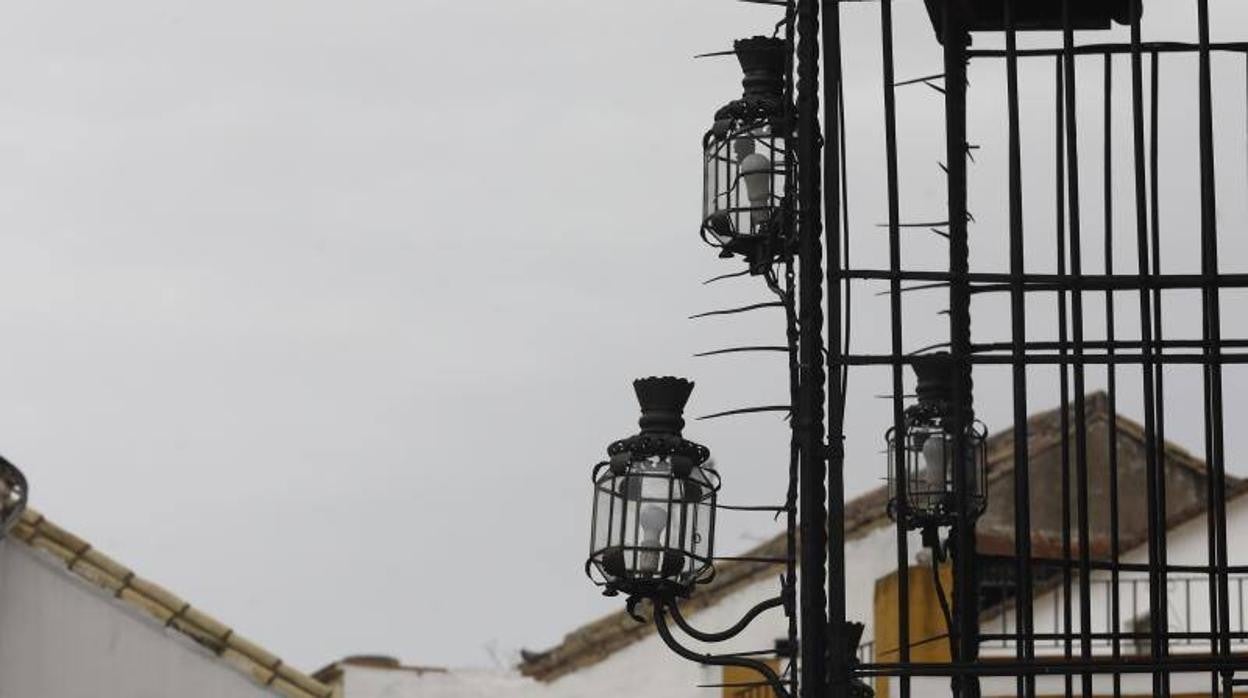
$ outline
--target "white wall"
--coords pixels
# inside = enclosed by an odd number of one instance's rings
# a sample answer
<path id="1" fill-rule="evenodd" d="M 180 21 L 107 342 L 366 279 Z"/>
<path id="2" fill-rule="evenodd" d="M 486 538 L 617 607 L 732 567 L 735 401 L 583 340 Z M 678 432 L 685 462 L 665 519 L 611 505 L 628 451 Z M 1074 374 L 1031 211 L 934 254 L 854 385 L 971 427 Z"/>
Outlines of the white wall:
<path id="1" fill-rule="evenodd" d="M 544 695 L 542 686 L 532 680 L 513 673 L 469 670 L 458 670 L 451 672 L 422 671 L 408 668 L 383 668 L 349 665 L 343 666 L 343 694 L 345 698 L 517 698 Z"/>
<path id="2" fill-rule="evenodd" d="M 619 651 L 603 662 L 564 677 L 548 685 L 548 691 L 539 695 L 557 698 L 571 698 L 591 695 L 604 697 L 645 695 L 654 698 L 706 698 L 717 694 L 712 690 L 695 688 L 698 683 L 716 683 L 721 681 L 721 669 L 701 666 L 677 656 L 654 634 Z M 870 641 L 873 636 L 874 592 L 876 579 L 896 570 L 896 531 L 890 524 L 846 542 L 847 594 L 848 618 L 866 624 L 863 641 Z M 731 625 L 756 603 L 778 593 L 778 579 L 769 578 L 750 585 L 690 617 L 691 623 L 702 630 L 719 630 Z M 786 637 L 787 627 L 782 611 L 774 609 L 759 617 L 736 641 L 712 646 L 688 641 L 689 646 L 700 651 L 744 651 L 770 648 L 776 639 Z M 910 535 L 908 544 L 911 556 L 920 549 L 919 536 Z M 358 698 L 348 693 L 346 698 Z"/>
<path id="3" fill-rule="evenodd" d="M 206 649 L 73 575 L 53 560 L 13 540 L 0 540 L 0 698 L 167 698 L 175 695 L 190 698 L 247 698 L 277 695 L 255 684 Z"/>
<path id="4" fill-rule="evenodd" d="M 1167 586 L 1170 632 L 1207 632 L 1210 628 L 1208 576 L 1188 573 L 1171 573 Z M 1171 564 L 1208 565 L 1208 532 L 1205 514 L 1194 519 L 1170 530 L 1167 537 L 1167 556 Z M 1121 630 L 1130 631 L 1132 617 L 1148 613 L 1149 591 L 1146 573 L 1122 573 L 1118 590 Z M 1248 547 L 1239 542 L 1248 539 L 1248 496 L 1241 496 L 1227 503 L 1228 558 L 1231 565 L 1243 565 L 1248 558 Z M 1053 633 L 1063 628 L 1064 600 L 1059 586 L 1037 596 L 1033 606 L 1033 623 L 1036 633 Z M 1112 626 L 1110 615 L 1112 588 L 1109 572 L 1093 572 L 1090 601 L 1093 632 L 1105 633 Z M 1231 631 L 1244 631 L 1246 618 L 1241 618 L 1240 609 L 1248 616 L 1248 606 L 1243 603 L 1248 587 L 1248 579 L 1243 575 L 1231 575 L 1229 589 Z M 1208 674 L 1174 675 L 1172 682 L 1172 691 L 1208 691 Z M 1013 609 L 985 621 L 980 628 L 985 632 L 1013 632 L 1015 627 Z M 1123 677 L 1123 694 L 1147 695 L 1151 690 L 1151 678 L 1145 675 Z M 1171 643 L 1172 654 L 1209 651 L 1208 642 L 1178 640 Z M 1071 588 L 1072 630 L 1077 633 L 1081 625 L 1079 618 L 1080 599 L 1077 576 Z M 985 695 L 1014 693 L 1011 679 L 984 683 Z M 1128 563 L 1147 563 L 1148 557 L 1147 544 L 1123 553 L 1121 560 Z M 1014 656 L 1013 644 L 1001 648 L 985 647 L 980 653 L 986 656 Z M 1038 686 L 1038 692 L 1062 692 L 1062 679 L 1049 679 Z M 1094 689 L 1100 694 L 1111 688 L 1110 677 L 1096 677 Z M 1037 646 L 1037 654 L 1062 654 L 1065 648 L 1042 644 Z M 1111 654 L 1112 648 L 1103 640 L 1094 643 L 1093 653 L 1099 655 Z M 1121 651 L 1125 654 L 1147 651 L 1128 640 L 1121 643 Z M 1245 641 L 1236 640 L 1231 648 L 1237 652 L 1245 649 Z M 1079 646 L 1076 640 L 1073 650 L 1078 655 Z"/>

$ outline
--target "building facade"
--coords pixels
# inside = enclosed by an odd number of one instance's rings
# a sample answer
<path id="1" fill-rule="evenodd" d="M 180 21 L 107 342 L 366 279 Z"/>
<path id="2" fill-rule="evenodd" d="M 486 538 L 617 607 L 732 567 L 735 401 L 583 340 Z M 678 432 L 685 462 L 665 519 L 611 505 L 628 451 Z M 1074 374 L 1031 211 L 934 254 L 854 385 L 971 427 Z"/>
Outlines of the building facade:
<path id="1" fill-rule="evenodd" d="M 0 541 L 0 698 L 166 698 L 180 695 L 189 698 L 334 698 L 333 689 L 283 663 L 279 658 L 183 600 L 94 549 L 89 543 L 57 526 L 36 511 L 26 509 L 11 532 Z"/>
<path id="2" fill-rule="evenodd" d="M 549 696 L 649 696 L 679 698 L 708 695 L 705 686 L 717 686 L 723 696 L 767 695 L 764 688 L 720 686 L 751 681 L 734 670 L 705 667 L 675 657 L 648 624 L 640 624 L 621 611 L 572 631 L 560 645 L 541 652 L 526 652 L 519 671 L 543 684 Z M 897 657 L 897 528 L 887 515 L 887 491 L 882 487 L 848 502 L 845 511 L 847 598 L 850 619 L 866 626 L 857 656 L 864 661 L 888 661 Z M 1126 560 L 1146 558 L 1143 427 L 1131 420 L 1109 412 L 1105 394 L 1088 395 L 1085 417 L 1088 449 L 1090 545 L 1092 559 L 1105 559 L 1109 553 L 1108 489 L 1111 433 L 1117 444 L 1120 558 Z M 1075 460 L 1061 455 L 1061 415 L 1055 410 L 1033 416 L 1028 422 L 1033 556 L 1055 560 L 1054 568 L 1040 573 L 1033 613 L 1035 632 L 1042 635 L 1067 626 L 1077 630 L 1079 598 L 1070 593 L 1075 625 L 1066 626 L 1064 586 L 1056 564 L 1065 554 L 1077 560 L 1080 543 L 1076 537 L 1064 552 L 1060 531 L 1062 515 L 1077 516 L 1077 500 L 1062 509 L 1062 470 Z M 1007 430 L 988 438 L 987 507 L 976 534 L 981 571 L 981 631 L 1006 636 L 1014 631 L 1010 553 L 1013 549 L 1013 434 Z M 1204 561 L 1207 534 L 1204 513 L 1207 479 L 1204 463 L 1173 443 L 1165 451 L 1170 561 Z M 779 565 L 731 562 L 720 565 L 716 580 L 682 604 L 695 626 L 711 631 L 730 626 L 757 602 L 775 594 Z M 948 661 L 949 652 L 929 556 L 917 532 L 907 533 L 912 558 L 909 570 L 911 658 L 916 661 Z M 1172 611 L 1169 621 L 1172 630 L 1208 628 L 1208 581 L 1177 574 L 1168 581 Z M 709 652 L 750 652 L 768 648 L 785 635 L 784 617 L 775 610 L 759 617 L 746 632 L 729 644 L 705 649 Z M 1148 609 L 1146 580 L 1124 576 L 1117 581 L 1119 625 L 1125 629 L 1145 626 L 1138 609 Z M 1245 482 L 1228 477 L 1228 525 L 1232 541 L 1239 531 L 1248 537 L 1248 499 Z M 1104 632 L 1111 615 L 1111 579 L 1094 573 L 1091 598 L 1094 631 Z M 984 661 L 1015 655 L 1012 641 L 994 640 L 983 644 Z M 753 557 L 783 557 L 787 542 L 780 536 L 744 554 Z M 1014 679 L 986 681 L 983 695 L 1014 695 Z M 1231 576 L 1233 615 L 1243 616 L 1242 578 Z M 1150 686 L 1147 678 L 1124 682 L 1122 695 L 1149 695 Z M 1062 654 L 1066 647 L 1040 641 L 1036 651 Z M 1060 678 L 1055 691 L 1049 681 L 1040 684 L 1041 695 L 1063 695 Z M 1145 644 L 1119 645 L 1119 653 L 1148 652 Z M 882 680 L 875 685 L 877 695 L 891 695 L 897 688 Z M 927 688 L 947 695 L 949 680 L 940 678 Z M 1171 649 L 1175 652 L 1200 651 L 1200 642 Z M 1109 654 L 1114 648 L 1101 640 L 1095 651 Z M 946 594 L 950 587 L 947 569 L 942 574 Z M 914 695 L 927 695 L 916 681 Z"/>

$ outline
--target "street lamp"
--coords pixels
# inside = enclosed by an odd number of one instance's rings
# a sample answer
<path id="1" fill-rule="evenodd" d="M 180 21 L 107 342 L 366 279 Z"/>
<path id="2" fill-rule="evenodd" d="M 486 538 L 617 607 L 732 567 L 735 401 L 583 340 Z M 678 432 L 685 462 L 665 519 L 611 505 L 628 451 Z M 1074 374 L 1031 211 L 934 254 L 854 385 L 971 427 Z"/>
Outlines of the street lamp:
<path id="1" fill-rule="evenodd" d="M 585 565 L 586 575 L 609 596 L 627 594 L 627 612 L 640 623 L 652 620 L 659 636 L 678 656 L 707 665 L 745 667 L 758 672 L 777 698 L 791 698 L 783 680 L 769 664 L 754 658 L 733 654 L 715 655 L 693 650 L 681 644 L 671 630 L 670 622 L 688 636 L 705 643 L 725 642 L 741 634 L 759 614 L 773 608 L 794 606 L 791 588 L 750 608 L 733 626 L 721 631 L 703 631 L 693 626 L 682 614 L 678 600 L 688 596 L 698 584 L 710 582 L 714 574 L 713 558 L 714 529 L 719 476 L 709 463 L 710 449 L 682 437 L 683 410 L 695 384 L 683 378 L 652 377 L 634 381 L 634 388 L 641 407 L 640 433 L 612 443 L 607 450 L 609 458 L 595 465 L 592 477 L 594 490 L 590 553 Z M 637 607 L 645 600 L 653 612 L 648 620 Z M 791 648 L 777 646 L 777 653 L 791 653 Z"/>
<path id="2" fill-rule="evenodd" d="M 25 509 L 28 496 L 28 486 L 27 481 L 22 471 L 6 459 L 0 456 L 0 539 L 17 523 Z"/>
<path id="3" fill-rule="evenodd" d="M 633 381 L 641 408 L 640 433 L 612 443 L 607 450 L 609 460 L 598 463 L 593 472 L 594 493 L 590 556 L 586 563 L 586 574 L 609 595 L 621 593 L 646 597 L 662 594 L 686 596 L 696 584 L 709 582 L 714 572 L 712 563 L 716 498 L 720 477 L 709 463 L 710 450 L 682 437 L 683 411 L 694 384 L 679 377 L 652 377 Z"/>
<path id="4" fill-rule="evenodd" d="M 985 510 L 986 430 L 982 423 L 976 421 L 967 423 L 961 439 L 955 438 L 957 427 L 951 423 L 953 365 L 948 354 L 939 353 L 916 357 L 912 365 L 917 377 L 917 402 L 905 410 L 901 434 L 891 427 L 886 436 L 888 456 L 889 515 L 894 520 L 900 519 L 908 528 L 928 531 L 958 523 L 958 500 L 964 494 L 966 502 L 966 515 L 973 521 Z M 955 470 L 960 462 L 966 476 L 958 479 Z M 965 453 L 963 458 L 955 458 L 959 441 Z"/>
<path id="5" fill-rule="evenodd" d="M 734 41 L 734 52 L 744 74 L 742 96 L 717 110 L 713 124 L 703 138 L 704 176 L 702 235 L 707 242 L 719 248 L 723 257 L 743 255 L 755 270 L 770 262 L 785 227 L 783 217 L 787 215 L 786 182 L 789 172 L 787 136 L 789 130 L 784 91 L 787 50 L 784 39 L 756 36 Z"/>

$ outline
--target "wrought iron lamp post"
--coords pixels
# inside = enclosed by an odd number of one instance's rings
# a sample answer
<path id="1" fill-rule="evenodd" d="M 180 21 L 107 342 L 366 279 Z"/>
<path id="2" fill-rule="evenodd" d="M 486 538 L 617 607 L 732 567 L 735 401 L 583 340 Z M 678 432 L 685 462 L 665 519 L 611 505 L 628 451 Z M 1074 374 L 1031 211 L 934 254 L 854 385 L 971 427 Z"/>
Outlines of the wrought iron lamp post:
<path id="1" fill-rule="evenodd" d="M 705 664 L 747 667 L 757 671 L 776 696 L 871 695 L 868 686 L 848 678 L 862 625 L 845 623 L 843 594 L 827 595 L 829 572 L 834 586 L 843 584 L 842 461 L 839 444 L 828 444 L 824 406 L 838 429 L 841 401 L 836 381 L 827 382 L 823 311 L 825 299 L 832 313 L 840 301 L 823 295 L 821 159 L 824 138 L 819 125 L 819 49 L 821 32 L 835 42 L 836 30 L 819 25 L 820 0 L 800 0 L 786 4 L 778 38 L 754 37 L 735 42 L 733 51 L 744 73 L 742 96 L 719 109 L 703 140 L 704 182 L 701 235 L 725 257 L 743 257 L 751 274 L 763 276 L 778 299 L 786 314 L 790 377 L 791 457 L 787 502 L 771 509 L 787 517 L 787 548 L 784 557 L 765 560 L 786 566 L 779 594 L 756 605 L 728 630 L 709 633 L 693 628 L 682 618 L 677 601 L 711 575 L 713 516 L 697 514 L 707 527 L 705 541 L 693 541 L 697 530 L 683 512 L 677 521 L 672 511 L 689 511 L 688 491 L 714 510 L 713 492 L 719 480 L 698 453 L 690 452 L 688 474 L 649 448 L 618 447 L 629 455 L 599 465 L 595 472 L 596 509 L 593 550 L 586 568 L 608 594 L 627 593 L 634 618 L 639 600 L 649 599 L 658 635 L 680 656 Z M 773 654 L 791 661 L 784 679 L 768 664 L 740 654 L 702 655 L 680 645 L 669 630 L 668 621 L 699 642 L 718 642 L 735 637 L 761 612 L 782 606 L 789 621 L 788 635 Z M 652 497 L 631 484 L 643 472 L 650 483 L 668 483 L 668 493 L 659 493 L 662 484 L 651 484 Z M 625 533 L 620 509 L 631 512 L 635 533 Z M 666 440 L 680 442 L 679 427 L 669 420 Z M 642 380 L 639 390 L 646 413 L 650 384 Z M 832 488 L 837 509 L 828 511 L 828 488 Z M 608 516 L 621 516 L 617 526 L 602 518 L 604 506 Z M 829 120 L 828 138 L 836 133 Z"/>
<path id="2" fill-rule="evenodd" d="M 682 615 L 677 601 L 689 595 L 696 585 L 709 582 L 714 576 L 713 558 L 715 509 L 720 480 L 710 461 L 710 450 L 683 437 L 683 410 L 695 384 L 677 377 L 652 377 L 633 381 L 641 409 L 640 432 L 612 443 L 607 449 L 608 459 L 597 464 L 593 470 L 594 496 L 590 551 L 585 573 L 609 595 L 628 594 L 627 609 L 638 621 L 645 622 L 637 606 L 647 600 L 660 638 L 678 655 L 703 664 L 746 667 L 757 671 L 780 698 L 790 696 L 781 678 L 768 664 L 745 656 L 702 654 L 682 645 L 671 632 L 669 620 L 685 634 L 703 642 L 721 642 L 737 636 L 762 612 L 786 604 L 785 594 L 756 604 L 735 626 L 719 632 L 705 632 L 693 627 Z"/>
<path id="3" fill-rule="evenodd" d="M 586 569 L 607 594 L 629 593 L 628 609 L 637 617 L 638 602 L 649 599 L 659 636 L 679 655 L 704 664 L 748 667 L 758 672 L 776 696 L 871 695 L 869 687 L 849 675 L 863 626 L 845 621 L 844 595 L 842 451 L 839 440 L 829 444 L 827 426 L 839 435 L 843 402 L 838 381 L 827 381 L 827 367 L 839 353 L 839 289 L 824 295 L 822 210 L 827 205 L 831 223 L 838 210 L 835 195 L 825 201 L 820 187 L 825 168 L 831 179 L 836 171 L 820 158 L 836 151 L 837 115 L 831 95 L 827 101 L 828 130 L 820 133 L 820 37 L 832 47 L 838 40 L 837 11 L 820 27 L 820 0 L 798 0 L 784 4 L 785 19 L 777 25 L 779 38 L 755 37 L 735 42 L 733 52 L 744 71 L 744 95 L 719 109 L 703 141 L 704 178 L 701 235 L 725 257 L 744 257 L 750 274 L 763 276 L 780 301 L 786 312 L 791 404 L 782 408 L 789 412 L 792 435 L 788 495 L 783 507 L 763 507 L 787 515 L 787 548 L 784 557 L 763 561 L 786 565 L 779 594 L 754 606 L 731 629 L 708 633 L 691 627 L 681 616 L 677 601 L 711 576 L 714 497 L 718 479 L 696 448 L 678 468 L 669 453 L 623 445 L 595 470 L 595 514 L 593 548 Z M 791 661 L 784 679 L 770 665 L 742 654 L 702 655 L 680 645 L 668 629 L 669 620 L 687 635 L 703 642 L 720 642 L 740 634 L 761 612 L 782 606 L 789 620 L 788 636 L 773 653 Z M 683 443 L 677 420 L 667 420 L 665 441 Z M 690 511 L 698 509 L 687 493 L 710 510 L 696 515 L 706 537 L 700 541 Z M 825 301 L 834 319 L 826 353 L 823 339 Z M 839 62 L 827 69 L 829 95 L 839 88 Z M 616 444 L 656 439 L 644 418 L 642 433 Z M 647 413 L 651 384 L 641 380 L 638 392 Z M 628 533 L 623 516 L 630 516 L 634 530 Z M 837 251 L 828 245 L 829 269 Z"/>

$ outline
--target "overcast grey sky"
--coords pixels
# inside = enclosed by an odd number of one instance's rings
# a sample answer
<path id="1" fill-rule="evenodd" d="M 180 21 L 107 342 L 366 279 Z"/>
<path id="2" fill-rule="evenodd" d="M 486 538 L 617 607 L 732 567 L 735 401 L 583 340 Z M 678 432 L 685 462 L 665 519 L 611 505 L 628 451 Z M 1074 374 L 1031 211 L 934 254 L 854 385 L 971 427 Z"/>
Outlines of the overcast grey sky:
<path id="1" fill-rule="evenodd" d="M 419 664 L 487 664 L 522 647 L 543 648 L 577 625 L 620 605 L 598 595 L 580 573 L 588 537 L 589 469 L 607 443 L 635 428 L 632 377 L 674 372 L 697 379 L 693 413 L 786 401 L 782 357 L 693 360 L 695 350 L 781 339 L 778 314 L 689 323 L 691 313 L 767 295 L 750 279 L 703 288 L 701 279 L 735 269 L 697 240 L 701 135 L 714 109 L 740 92 L 732 59 L 691 60 L 692 54 L 728 48 L 732 38 L 771 31 L 775 9 L 720 0 L 593 2 L 585 0 L 264 0 L 79 2 L 20 0 L 0 10 L 0 450 L 29 474 L 35 508 L 306 670 L 351 653 L 378 652 Z M 874 3 L 847 8 L 853 222 L 865 240 L 883 217 Z M 716 452 L 728 502 L 762 503 L 782 497 L 786 426 L 775 415 L 695 424 L 688 432 Z M 938 94 L 916 87 L 901 98 L 907 217 L 943 215 Z M 877 484 L 888 405 L 871 397 L 888 389 L 882 375 L 853 382 L 847 481 L 851 495 Z M 985 144 L 972 198 L 984 255 L 1000 254 L 1001 121 L 987 95 L 988 115 L 972 115 L 972 136 Z M 937 56 L 921 1 L 898 0 L 898 77 L 928 74 Z M 1231 128 L 1226 152 L 1228 224 L 1244 222 L 1244 130 Z M 767 518 L 726 521 L 721 546 L 736 551 L 778 531 Z M 981 417 L 1004 425 L 1010 396 L 989 372 L 977 384 Z M 855 333 L 865 348 L 887 337 L 873 322 L 881 307 L 868 288 L 857 294 Z M 1242 65 L 1222 64 L 1226 120 L 1244 119 Z M 1231 0 L 1215 3 L 1218 32 L 1243 39 L 1248 12 Z M 1145 31 L 1175 28 L 1191 3 L 1158 2 Z M 1049 92 L 1038 88 L 1026 119 L 1043 134 Z M 1199 423 L 1177 416 L 1175 432 L 1198 451 Z M 1050 377 L 1037 375 L 1036 410 L 1054 405 Z M 1190 86 L 1173 126 L 1189 129 L 1195 88 Z M 937 298 L 914 327 L 938 333 Z M 1244 270 L 1243 240 L 1227 255 L 1226 268 Z M 1037 225 L 1052 217 L 1037 179 Z M 995 334 L 990 309 L 977 318 L 977 333 Z M 972 100 L 999 72 L 972 77 Z M 1042 142 L 1026 153 L 1042 165 L 1052 145 Z M 881 237 L 859 249 L 860 260 L 879 254 Z M 929 239 L 913 249 L 941 259 Z M 1242 372 L 1228 370 L 1228 385 L 1244 386 Z"/>

